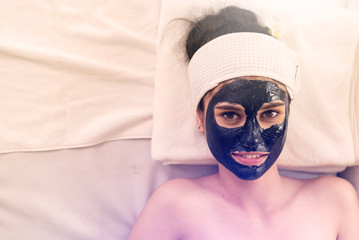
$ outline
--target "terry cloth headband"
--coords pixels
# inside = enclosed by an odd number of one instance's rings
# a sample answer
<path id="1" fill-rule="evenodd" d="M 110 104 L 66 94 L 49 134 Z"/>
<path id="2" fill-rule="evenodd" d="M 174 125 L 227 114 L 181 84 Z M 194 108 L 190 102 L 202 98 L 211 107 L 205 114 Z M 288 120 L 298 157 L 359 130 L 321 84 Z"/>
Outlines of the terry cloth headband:
<path id="1" fill-rule="evenodd" d="M 193 99 L 197 107 L 202 97 L 210 90 L 214 88 L 221 82 L 238 77 L 251 76 L 256 76 L 267 77 L 277 81 L 285 85 L 291 99 L 293 99 L 293 95 L 299 89 L 298 62 L 295 54 L 283 43 L 271 36 L 259 33 L 245 32 L 237 32 L 223 35 L 212 40 L 200 48 L 193 56 L 189 63 L 188 70 L 188 75 L 192 92 Z"/>

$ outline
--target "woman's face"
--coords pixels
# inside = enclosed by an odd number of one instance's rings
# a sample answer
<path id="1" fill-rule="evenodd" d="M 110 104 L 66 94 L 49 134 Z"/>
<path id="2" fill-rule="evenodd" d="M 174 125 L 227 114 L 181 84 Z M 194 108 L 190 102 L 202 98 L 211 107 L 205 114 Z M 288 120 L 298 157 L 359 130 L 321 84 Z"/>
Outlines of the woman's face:
<path id="1" fill-rule="evenodd" d="M 274 163 L 282 151 L 285 142 L 288 120 L 288 102 L 285 88 L 272 80 L 256 77 L 233 80 L 224 85 L 220 85 L 214 90 L 212 96 L 204 98 L 204 127 L 209 148 L 217 161 L 233 173 L 238 177 L 244 180 L 255 180 L 262 176 Z"/>

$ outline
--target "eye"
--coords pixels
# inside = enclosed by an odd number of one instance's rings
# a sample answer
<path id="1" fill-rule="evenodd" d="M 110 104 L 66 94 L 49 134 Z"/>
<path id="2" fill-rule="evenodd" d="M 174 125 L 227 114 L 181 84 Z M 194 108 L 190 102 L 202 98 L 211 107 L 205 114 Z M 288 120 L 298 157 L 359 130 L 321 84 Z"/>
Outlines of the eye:
<path id="1" fill-rule="evenodd" d="M 214 108 L 214 115 L 216 123 L 220 126 L 227 128 L 234 128 L 238 127 L 243 126 L 246 120 L 246 116 L 244 107 L 242 105 L 238 104 L 231 103 L 225 102 L 218 102 Z"/>
<path id="2" fill-rule="evenodd" d="M 224 112 L 226 113 L 222 113 L 221 116 L 225 118 L 227 120 L 233 120 L 240 119 L 240 116 L 234 112 Z"/>
<path id="3" fill-rule="evenodd" d="M 229 128 L 233 128 L 241 126 L 244 124 L 246 117 L 235 111 L 222 111 L 224 112 L 219 112 L 215 117 L 217 124 L 223 127 Z"/>
<path id="4" fill-rule="evenodd" d="M 277 111 L 271 110 L 267 110 L 269 111 L 266 111 L 261 114 L 261 118 L 274 118 L 280 113 Z"/>
<path id="5" fill-rule="evenodd" d="M 284 102 L 282 101 L 277 100 L 268 103 L 264 103 L 261 108 L 258 112 L 257 115 L 257 119 L 260 125 L 263 129 L 265 129 L 269 128 L 274 125 L 279 125 L 283 123 L 285 119 L 286 115 L 285 116 L 286 110 L 286 106 Z"/>

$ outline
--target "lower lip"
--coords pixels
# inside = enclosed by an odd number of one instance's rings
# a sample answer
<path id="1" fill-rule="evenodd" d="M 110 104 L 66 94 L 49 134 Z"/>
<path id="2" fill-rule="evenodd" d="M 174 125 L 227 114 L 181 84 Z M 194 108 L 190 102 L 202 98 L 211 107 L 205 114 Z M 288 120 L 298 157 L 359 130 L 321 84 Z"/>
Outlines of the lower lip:
<path id="1" fill-rule="evenodd" d="M 244 155 L 248 156 L 249 155 L 253 156 L 254 155 L 259 155 L 257 154 L 259 153 L 254 154 L 250 154 L 246 153 L 247 154 L 243 154 L 237 153 L 239 154 L 232 153 L 231 156 L 235 161 L 243 165 L 252 166 L 258 166 L 265 162 L 265 161 L 268 156 L 268 154 L 259 154 L 261 156 L 253 158 L 244 157 Z"/>

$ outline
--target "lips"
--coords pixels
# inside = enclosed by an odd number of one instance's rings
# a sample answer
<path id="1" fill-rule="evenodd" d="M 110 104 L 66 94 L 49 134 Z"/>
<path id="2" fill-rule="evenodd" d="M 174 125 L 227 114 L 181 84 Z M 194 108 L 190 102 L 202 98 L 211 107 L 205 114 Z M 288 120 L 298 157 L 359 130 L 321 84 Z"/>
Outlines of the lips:
<path id="1" fill-rule="evenodd" d="M 258 166 L 265 162 L 265 161 L 267 158 L 269 153 L 267 152 L 232 152 L 231 155 L 232 158 L 237 162 L 243 165 L 252 166 Z"/>

